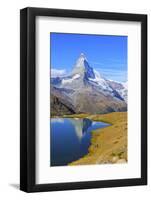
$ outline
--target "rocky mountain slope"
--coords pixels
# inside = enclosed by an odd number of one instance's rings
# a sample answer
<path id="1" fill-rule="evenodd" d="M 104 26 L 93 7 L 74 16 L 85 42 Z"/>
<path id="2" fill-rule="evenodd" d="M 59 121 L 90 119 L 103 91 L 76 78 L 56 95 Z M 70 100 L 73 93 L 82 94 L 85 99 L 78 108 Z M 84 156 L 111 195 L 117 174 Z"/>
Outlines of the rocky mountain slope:
<path id="1" fill-rule="evenodd" d="M 75 113 L 73 109 L 69 107 L 67 107 L 69 106 L 65 104 L 67 103 L 62 102 L 59 98 L 53 95 L 51 97 L 51 115 L 53 116 L 62 115 L 67 114 L 65 115 L 69 114 L 73 114 Z"/>

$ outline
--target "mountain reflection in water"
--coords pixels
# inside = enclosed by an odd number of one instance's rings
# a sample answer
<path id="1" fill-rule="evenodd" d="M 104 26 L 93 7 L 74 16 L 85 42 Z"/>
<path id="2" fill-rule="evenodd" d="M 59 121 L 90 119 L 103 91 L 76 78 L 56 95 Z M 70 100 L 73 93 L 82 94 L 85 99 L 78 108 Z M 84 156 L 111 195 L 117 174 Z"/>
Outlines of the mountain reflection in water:
<path id="1" fill-rule="evenodd" d="M 74 118 L 53 118 L 55 119 L 51 119 L 50 124 L 51 125 L 50 132 L 50 165 L 53 166 L 63 166 L 68 164 L 69 163 L 82 157 L 86 154 L 88 153 L 88 148 L 90 144 L 91 135 L 91 131 L 98 128 L 102 128 L 109 125 L 107 124 L 102 122 L 98 122 L 90 121 L 92 120 L 86 118 L 82 119 Z"/>
<path id="2" fill-rule="evenodd" d="M 84 135 L 85 134 L 86 134 L 89 128 L 90 126 L 91 128 L 92 122 L 92 121 L 86 118 L 82 119 L 69 119 L 73 125 L 73 126 L 75 130 L 75 132 L 79 140 L 81 140 Z"/>

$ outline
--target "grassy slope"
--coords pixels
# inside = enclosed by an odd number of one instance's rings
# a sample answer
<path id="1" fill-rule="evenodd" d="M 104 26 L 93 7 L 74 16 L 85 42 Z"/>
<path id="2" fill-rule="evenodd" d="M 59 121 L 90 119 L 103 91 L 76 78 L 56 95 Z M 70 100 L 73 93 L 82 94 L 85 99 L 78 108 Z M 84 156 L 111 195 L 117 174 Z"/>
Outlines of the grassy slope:
<path id="1" fill-rule="evenodd" d="M 70 165 L 78 165 L 89 164 L 110 163 L 122 163 L 127 161 L 127 112 L 113 112 L 113 113 L 98 115 L 79 114 L 74 115 L 70 115 L 70 117 L 74 117 L 81 118 L 86 117 L 95 121 L 102 121 L 111 124 L 111 126 L 100 129 L 98 129 L 94 131 L 92 131 L 92 135 L 91 144 L 88 151 L 89 151 L 87 155 L 86 155 L 80 159 L 69 164 Z"/>

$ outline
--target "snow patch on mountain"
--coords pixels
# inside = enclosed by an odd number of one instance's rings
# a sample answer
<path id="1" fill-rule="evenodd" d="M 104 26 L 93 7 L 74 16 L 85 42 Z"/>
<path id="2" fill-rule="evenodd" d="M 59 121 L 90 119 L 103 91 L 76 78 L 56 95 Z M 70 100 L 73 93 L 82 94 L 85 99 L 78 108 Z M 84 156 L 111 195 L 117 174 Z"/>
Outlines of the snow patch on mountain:
<path id="1" fill-rule="evenodd" d="M 89 78 L 90 81 L 94 83 L 92 84 L 96 84 L 96 85 L 101 87 L 102 89 L 112 91 L 111 87 L 109 85 L 106 80 L 102 77 L 101 77 L 100 73 L 95 70 L 94 69 L 95 77 L 96 78 Z"/>
<path id="2" fill-rule="evenodd" d="M 74 80 L 79 78 L 81 76 L 78 74 L 76 74 L 70 78 L 66 79 L 62 79 L 62 84 L 65 84 L 73 82 Z"/>
<path id="3" fill-rule="evenodd" d="M 120 95 L 125 101 L 126 103 L 127 101 L 127 82 L 124 83 L 111 80 L 108 80 L 109 85 L 120 94 Z"/>

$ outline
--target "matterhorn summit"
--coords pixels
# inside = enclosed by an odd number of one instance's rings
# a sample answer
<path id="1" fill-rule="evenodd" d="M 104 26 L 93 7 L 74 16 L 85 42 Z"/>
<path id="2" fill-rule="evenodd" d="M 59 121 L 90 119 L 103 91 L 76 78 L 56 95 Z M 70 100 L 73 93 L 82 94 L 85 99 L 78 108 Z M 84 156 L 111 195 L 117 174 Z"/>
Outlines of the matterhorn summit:
<path id="1" fill-rule="evenodd" d="M 72 72 L 73 76 L 75 74 L 80 74 L 85 76 L 85 78 L 95 78 L 95 74 L 92 67 L 90 66 L 85 55 L 83 54 L 85 53 L 81 53 L 78 59 L 77 60 Z"/>

